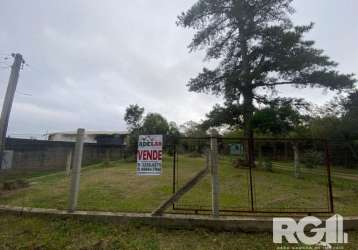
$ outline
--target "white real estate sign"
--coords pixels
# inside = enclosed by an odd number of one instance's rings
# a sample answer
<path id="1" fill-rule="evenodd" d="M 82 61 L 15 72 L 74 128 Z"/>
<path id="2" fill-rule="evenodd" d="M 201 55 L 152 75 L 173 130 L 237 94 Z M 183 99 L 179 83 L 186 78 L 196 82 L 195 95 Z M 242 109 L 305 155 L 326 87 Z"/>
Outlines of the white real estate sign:
<path id="1" fill-rule="evenodd" d="M 140 135 L 138 140 L 137 163 L 137 175 L 144 176 L 142 175 L 151 176 L 157 176 L 161 175 L 162 159 L 162 153 L 163 135 Z"/>

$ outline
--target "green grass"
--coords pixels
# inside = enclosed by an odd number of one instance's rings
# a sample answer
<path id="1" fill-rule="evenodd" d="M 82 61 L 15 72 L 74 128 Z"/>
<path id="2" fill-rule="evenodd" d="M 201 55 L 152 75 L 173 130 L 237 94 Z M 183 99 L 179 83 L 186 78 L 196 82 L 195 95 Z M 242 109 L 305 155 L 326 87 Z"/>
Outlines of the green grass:
<path id="1" fill-rule="evenodd" d="M 187 230 L 172 230 L 161 228 L 155 228 L 134 224 L 125 224 L 119 225 L 104 223 L 83 221 L 79 219 L 62 219 L 46 217 L 20 216 L 0 214 L 0 249 L 112 249 L 154 249 L 182 249 L 203 250 L 230 249 L 263 250 L 278 249 L 278 247 L 293 247 L 284 249 L 297 249 L 298 245 L 274 245 L 272 242 L 272 236 L 270 233 L 248 234 L 244 233 L 216 232 L 212 232 L 202 229 L 197 229 L 193 231 Z M 349 244 L 339 246 L 339 249 L 352 250 L 357 249 L 358 243 L 358 232 L 349 232 Z M 313 249 L 324 249 L 317 247 Z"/>
<path id="2" fill-rule="evenodd" d="M 13 170 L 9 170 L 1 172 L 0 177 L 0 183 L 10 180 L 23 179 L 35 178 L 43 176 L 46 176 L 57 172 L 59 171 L 53 170 L 29 170 L 25 171 Z"/>
<path id="3" fill-rule="evenodd" d="M 172 194 L 172 162 L 170 157 L 165 157 L 163 164 L 163 172 L 161 176 L 154 177 L 148 176 L 136 176 L 135 163 L 122 161 L 99 164 L 83 168 L 81 176 L 81 184 L 79 198 L 78 209 L 85 210 L 123 212 L 150 212 L 157 207 Z M 325 175 L 316 174 L 318 170 L 324 173 L 322 169 L 303 169 L 302 178 L 298 179 L 293 176 L 293 167 L 286 163 L 281 163 L 285 167 L 273 167 L 273 172 L 269 172 L 259 168 L 253 170 L 254 174 L 255 208 L 262 210 L 282 210 L 291 211 L 308 208 L 321 211 L 328 210 L 327 181 Z M 18 206 L 65 209 L 68 205 L 69 179 L 63 172 L 43 176 L 36 174 L 28 176 L 31 183 L 29 188 L 8 192 L 0 193 L 0 204 Z M 249 170 L 233 168 L 232 159 L 223 156 L 219 161 L 220 172 L 220 204 L 222 209 L 235 209 L 246 210 L 250 208 L 249 191 Z M 358 215 L 358 181 L 333 176 L 333 187 L 336 212 L 345 215 Z M 178 202 L 177 207 L 210 208 L 211 200 L 211 178 L 207 176 Z M 178 163 L 178 186 L 181 186 L 205 166 L 205 158 L 180 156 Z"/>
<path id="4" fill-rule="evenodd" d="M 217 233 L 199 229 L 194 231 L 157 228 L 133 224 L 119 225 L 91 222 L 74 219 L 56 219 L 48 217 L 42 217 L 6 215 L 0 213 L 0 249 L 97 249 L 145 249 L 276 249 L 281 245 L 272 245 L 272 235 L 268 233 L 253 234 L 221 232 Z M 99 164 L 83 168 L 81 176 L 81 185 L 78 208 L 82 210 L 92 210 L 134 212 L 150 212 L 172 194 L 172 172 L 171 159 L 167 156 L 163 163 L 163 174 L 157 177 L 137 177 L 134 163 L 122 161 Z M 293 175 L 293 167 L 288 163 L 280 163 L 284 167 L 273 166 L 273 173 L 259 168 L 254 169 L 256 207 L 262 209 L 292 208 L 297 206 L 302 208 L 327 206 L 326 193 L 326 179 L 321 168 L 312 170 L 302 168 L 302 179 L 296 179 Z M 18 173 L 11 175 L 8 179 L 27 178 L 31 183 L 31 187 L 0 194 L 0 204 L 33 207 L 66 209 L 68 205 L 69 178 L 63 173 L 44 173 L 35 172 L 24 175 Z M 221 208 L 248 208 L 248 169 L 235 169 L 230 158 L 224 157 L 219 160 L 221 187 Z M 333 175 L 333 183 L 336 212 L 345 215 L 358 215 L 358 181 L 343 178 Z M 209 209 L 211 202 L 211 192 L 210 175 L 182 198 L 177 206 L 194 205 Z M 182 185 L 205 166 L 205 158 L 179 157 L 178 185 Z M 358 249 L 358 232 L 349 232 L 349 244 L 344 246 L 344 249 Z"/>

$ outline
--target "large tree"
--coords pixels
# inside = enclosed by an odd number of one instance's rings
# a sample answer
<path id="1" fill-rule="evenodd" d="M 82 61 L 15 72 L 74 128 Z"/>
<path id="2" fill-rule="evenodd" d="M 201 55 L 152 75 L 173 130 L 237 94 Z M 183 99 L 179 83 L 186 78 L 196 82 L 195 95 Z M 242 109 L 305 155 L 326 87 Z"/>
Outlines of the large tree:
<path id="1" fill-rule="evenodd" d="M 334 159 L 344 163 L 347 167 L 352 167 L 354 162 L 358 162 L 358 132 L 357 128 L 358 120 L 358 90 L 353 90 L 348 96 L 344 95 L 339 98 L 335 98 L 333 102 L 325 105 L 311 120 L 309 126 L 311 133 L 316 137 L 328 139 L 336 142 L 331 144 L 333 148 L 337 147 L 331 151 L 336 154 Z M 336 153 L 343 149 L 343 153 Z"/>
<path id="2" fill-rule="evenodd" d="M 351 92 L 347 98 L 343 98 L 342 100 L 342 104 L 344 111 L 342 119 L 344 126 L 344 128 L 345 132 L 343 132 L 345 137 L 345 139 L 358 140 L 358 132 L 357 128 L 358 120 L 358 90 L 354 90 L 356 91 Z"/>
<path id="3" fill-rule="evenodd" d="M 135 153 L 137 149 L 138 137 L 143 134 L 161 134 L 172 137 L 176 137 L 179 136 L 179 130 L 174 122 L 168 123 L 166 119 L 161 115 L 157 113 L 149 113 L 143 118 L 144 108 L 137 105 L 130 105 L 126 110 L 124 118 L 130 131 L 128 138 L 128 152 Z"/>
<path id="4" fill-rule="evenodd" d="M 291 136 L 292 132 L 300 129 L 308 119 L 308 116 L 300 113 L 303 111 L 308 111 L 310 106 L 305 102 L 301 99 L 283 98 L 278 98 L 269 103 L 269 105 L 256 111 L 253 117 L 252 122 L 252 126 L 254 130 L 262 134 L 267 135 L 281 136 L 286 137 Z"/>
<path id="5" fill-rule="evenodd" d="M 252 125 L 255 130 L 265 135 L 271 135 L 295 138 L 303 136 L 307 132 L 306 126 L 309 116 L 301 114 L 301 111 L 310 111 L 310 105 L 301 99 L 283 98 L 277 98 L 270 102 L 268 106 L 256 111 L 252 120 Z M 301 174 L 300 167 L 300 146 L 298 141 L 292 140 L 291 144 L 294 155 L 294 169 L 295 177 L 299 178 Z M 259 156 L 261 162 L 262 160 L 262 151 L 260 143 L 258 146 L 259 150 Z M 273 143 L 274 155 L 276 151 L 276 142 Z"/>
<path id="6" fill-rule="evenodd" d="M 143 124 L 141 129 L 144 134 L 159 134 L 168 135 L 169 133 L 169 125 L 166 119 L 161 115 L 157 113 L 148 113 L 144 119 Z"/>
<path id="7" fill-rule="evenodd" d="M 191 79 L 188 85 L 190 91 L 199 92 L 206 92 L 223 96 L 225 100 L 224 106 L 216 105 L 213 111 L 217 118 L 215 125 L 227 124 L 240 126 L 244 128 L 245 136 L 252 137 L 252 119 L 255 109 L 254 104 L 262 103 L 267 101 L 267 96 L 259 93 L 266 91 L 273 91 L 279 85 L 291 85 L 298 88 L 311 87 L 320 87 L 333 90 L 351 89 L 355 81 L 352 74 L 341 74 L 334 68 L 338 65 L 324 54 L 322 50 L 314 48 L 314 41 L 304 39 L 303 35 L 312 29 L 313 23 L 306 26 L 294 26 L 289 17 L 294 11 L 291 5 L 292 0 L 199 0 L 188 10 L 178 17 L 178 25 L 196 30 L 196 33 L 189 47 L 191 51 L 199 49 L 206 49 L 206 59 L 218 61 L 217 67 L 210 69 L 206 68 L 195 78 Z"/>
<path id="8" fill-rule="evenodd" d="M 207 136 L 206 129 L 204 129 L 202 125 L 193 121 L 188 121 L 186 122 L 180 126 L 180 128 L 183 132 L 183 134 L 187 137 L 205 137 Z"/>
<path id="9" fill-rule="evenodd" d="M 130 105 L 130 106 L 126 108 L 124 119 L 127 124 L 128 127 L 131 131 L 140 128 L 142 122 L 144 110 L 144 108 L 139 106 L 140 105 L 134 104 L 136 105 Z"/>
<path id="10" fill-rule="evenodd" d="M 137 145 L 138 137 L 141 133 L 141 129 L 143 121 L 143 116 L 145 109 L 136 104 L 134 105 L 132 104 L 127 107 L 125 112 L 124 119 L 127 124 L 127 126 L 129 130 L 129 135 L 127 139 L 128 149 L 129 152 L 133 155 L 134 155 L 137 149 Z"/>
<path id="11" fill-rule="evenodd" d="M 335 98 L 330 102 L 317 109 L 315 115 L 310 122 L 310 126 L 312 134 L 316 137 L 329 139 L 332 140 L 345 140 L 347 141 L 358 140 L 358 132 L 357 128 L 358 120 L 358 90 L 353 90 L 347 95 L 340 96 Z"/>

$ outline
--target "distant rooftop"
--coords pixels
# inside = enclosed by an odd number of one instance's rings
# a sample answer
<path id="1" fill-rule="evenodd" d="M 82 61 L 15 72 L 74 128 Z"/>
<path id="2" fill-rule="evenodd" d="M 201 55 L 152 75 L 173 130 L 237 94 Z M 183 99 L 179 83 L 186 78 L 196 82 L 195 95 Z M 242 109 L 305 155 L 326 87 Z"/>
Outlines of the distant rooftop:
<path id="1" fill-rule="evenodd" d="M 126 135 L 130 133 L 127 131 L 86 131 L 84 132 L 88 135 L 116 135 L 114 134 Z M 49 133 L 49 135 L 54 135 L 58 134 L 67 135 L 76 135 L 77 133 L 77 131 L 64 131 L 60 132 L 57 132 Z"/>

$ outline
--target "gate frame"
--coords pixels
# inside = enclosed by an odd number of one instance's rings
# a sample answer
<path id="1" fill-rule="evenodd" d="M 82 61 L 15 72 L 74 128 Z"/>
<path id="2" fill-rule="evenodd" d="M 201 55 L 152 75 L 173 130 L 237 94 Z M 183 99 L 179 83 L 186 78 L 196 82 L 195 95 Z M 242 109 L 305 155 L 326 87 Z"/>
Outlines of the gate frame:
<path id="1" fill-rule="evenodd" d="M 310 215 L 313 214 L 334 214 L 334 207 L 333 192 L 331 170 L 331 157 L 329 144 L 327 139 L 317 138 L 258 138 L 236 137 L 221 137 L 217 136 L 218 141 L 223 140 L 227 140 L 246 141 L 248 145 L 249 175 L 249 184 L 250 196 L 249 201 L 251 205 L 250 209 L 246 210 L 230 209 L 219 209 L 219 213 L 229 213 L 260 214 L 306 214 Z M 324 149 L 325 158 L 324 163 L 326 167 L 328 196 L 328 207 L 327 211 L 315 211 L 309 208 L 304 208 L 299 211 L 277 211 L 261 210 L 256 208 L 254 202 L 254 195 L 253 164 L 255 161 L 254 146 L 256 141 L 271 142 L 276 142 L 280 141 L 288 143 L 289 142 L 320 142 Z M 174 151 L 173 156 L 173 180 L 172 178 L 173 195 L 176 191 L 176 183 L 178 163 L 177 147 L 178 141 L 187 139 L 190 140 L 209 140 L 213 137 L 176 137 L 177 140 L 173 147 Z M 200 212 L 211 212 L 213 209 L 196 208 L 198 207 L 188 208 L 175 207 L 175 201 L 172 205 L 172 209 L 175 211 L 184 212 L 194 212 L 196 215 Z"/>

